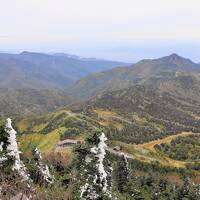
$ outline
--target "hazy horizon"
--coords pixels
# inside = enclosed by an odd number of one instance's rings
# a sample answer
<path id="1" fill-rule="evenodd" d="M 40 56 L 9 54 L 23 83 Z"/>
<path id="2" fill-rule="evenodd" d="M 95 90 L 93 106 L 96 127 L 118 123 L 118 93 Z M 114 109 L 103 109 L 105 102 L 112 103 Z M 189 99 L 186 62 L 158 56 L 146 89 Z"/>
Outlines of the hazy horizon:
<path id="1" fill-rule="evenodd" d="M 144 59 L 157 59 L 168 56 L 175 54 L 176 54 L 181 57 L 184 57 L 184 58 L 189 59 L 194 62 L 196 63 L 200 63 L 199 60 L 196 61 L 187 56 L 185 57 L 184 56 L 180 54 L 179 54 L 176 52 L 172 52 L 168 54 L 164 54 L 160 56 L 144 57 L 140 59 L 134 61 L 122 60 L 113 59 L 100 57 L 90 56 L 83 56 L 75 54 L 72 54 L 68 52 L 49 52 L 33 51 L 29 51 L 23 50 L 25 51 L 0 51 L 0 53 L 11 54 L 20 54 L 25 52 L 30 53 L 34 53 L 50 55 L 61 54 L 65 54 L 71 56 L 76 56 L 81 58 L 90 59 L 95 59 L 111 61 L 115 61 L 127 63 L 131 64 L 132 63 L 136 63 Z"/>
<path id="2" fill-rule="evenodd" d="M 163 2 L 156 0 L 149 1 L 145 0 L 138 1 L 134 0 L 120 0 L 116 1 L 112 0 L 107 1 L 87 0 L 83 1 L 79 0 L 69 1 L 71 0 L 45 0 L 41 1 L 37 0 L 8 0 L 1 2 L 0 13 L 1 26 L 0 39 L 0 51 L 14 53 L 23 51 L 42 52 L 46 53 L 55 52 L 60 52 L 77 55 L 85 57 L 92 57 L 131 62 L 135 62 L 144 58 L 156 58 L 175 53 L 188 58 L 196 62 L 200 62 L 200 26 L 199 20 L 200 16 L 199 10 L 200 6 L 200 2 L 193 0 L 189 1 L 171 0 Z"/>

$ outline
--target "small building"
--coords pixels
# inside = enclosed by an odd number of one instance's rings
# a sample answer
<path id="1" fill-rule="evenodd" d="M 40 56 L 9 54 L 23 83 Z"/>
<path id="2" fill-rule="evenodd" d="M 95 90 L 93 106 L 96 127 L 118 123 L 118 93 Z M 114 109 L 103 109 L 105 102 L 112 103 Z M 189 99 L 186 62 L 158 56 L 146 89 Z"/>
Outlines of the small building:
<path id="1" fill-rule="evenodd" d="M 59 147 L 66 147 L 64 148 L 69 147 L 76 144 L 81 143 L 79 140 L 67 139 L 65 140 L 60 141 L 57 145 Z"/>

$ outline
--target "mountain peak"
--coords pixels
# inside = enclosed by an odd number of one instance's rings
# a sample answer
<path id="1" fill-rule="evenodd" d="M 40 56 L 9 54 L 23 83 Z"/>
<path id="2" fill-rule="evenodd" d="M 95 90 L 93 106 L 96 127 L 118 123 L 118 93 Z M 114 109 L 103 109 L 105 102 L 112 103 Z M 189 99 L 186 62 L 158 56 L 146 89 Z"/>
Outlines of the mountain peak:
<path id="1" fill-rule="evenodd" d="M 162 60 L 172 64 L 178 65 L 189 64 L 194 64 L 191 60 L 186 58 L 182 57 L 175 53 L 174 53 L 170 55 L 162 58 L 160 59 Z"/>
<path id="2" fill-rule="evenodd" d="M 173 61 L 180 60 L 184 60 L 182 59 L 186 60 L 186 59 L 182 57 L 175 53 L 172 54 L 168 56 L 169 60 L 173 62 Z"/>
<path id="3" fill-rule="evenodd" d="M 175 53 L 172 54 L 168 56 L 162 57 L 165 59 L 170 60 L 168 61 L 173 61 L 179 59 L 184 59 L 186 58 L 182 57 Z"/>
<path id="4" fill-rule="evenodd" d="M 174 58 L 180 58 L 182 57 L 175 53 L 172 54 L 168 56 Z"/>

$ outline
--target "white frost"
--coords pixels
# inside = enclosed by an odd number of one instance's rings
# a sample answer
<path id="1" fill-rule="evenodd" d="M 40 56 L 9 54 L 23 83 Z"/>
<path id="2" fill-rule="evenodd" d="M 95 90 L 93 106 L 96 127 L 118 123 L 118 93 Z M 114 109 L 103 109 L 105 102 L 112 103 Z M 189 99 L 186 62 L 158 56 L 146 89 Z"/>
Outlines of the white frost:
<path id="1" fill-rule="evenodd" d="M 39 149 L 37 148 L 35 148 L 33 154 L 34 158 L 37 159 L 38 163 L 37 162 L 37 167 L 42 176 L 42 178 L 45 182 L 50 183 L 50 184 L 54 182 L 54 176 L 52 176 L 49 170 L 49 169 L 48 165 L 44 164 L 43 165 L 41 153 Z"/>
<path id="2" fill-rule="evenodd" d="M 85 185 L 80 187 L 81 191 L 80 198 L 82 198 L 84 193 L 88 190 L 89 185 L 86 181 Z"/>
<path id="3" fill-rule="evenodd" d="M 48 182 L 49 183 L 53 183 L 54 177 L 50 174 L 49 167 L 47 165 L 44 165 L 40 166 L 41 173 L 43 174 L 44 180 Z"/>
<path id="4" fill-rule="evenodd" d="M 85 159 L 86 164 L 88 164 L 93 160 L 87 155 Z"/>
<path id="5" fill-rule="evenodd" d="M 41 153 L 37 147 L 35 148 L 33 153 L 35 154 L 33 155 L 34 157 L 35 158 L 39 160 L 43 159 L 42 158 Z"/>
<path id="6" fill-rule="evenodd" d="M 20 159 L 20 151 L 18 149 L 16 138 L 16 136 L 17 132 L 13 129 L 12 124 L 12 122 L 10 118 L 8 118 L 7 121 L 5 128 L 5 130 L 8 135 L 8 145 L 6 151 L 7 149 L 7 156 L 9 156 L 13 158 L 14 160 L 14 164 L 12 168 L 13 172 L 15 169 L 23 178 L 23 180 L 28 180 L 29 178 L 29 176 L 23 163 Z"/>
<path id="7" fill-rule="evenodd" d="M 0 165 L 5 161 L 8 159 L 4 156 L 2 157 L 0 157 Z"/>
<path id="8" fill-rule="evenodd" d="M 96 147 L 92 147 L 90 150 L 91 153 L 97 154 L 98 152 L 98 148 Z"/>
<path id="9" fill-rule="evenodd" d="M 112 198 L 112 197 L 108 184 L 108 178 L 109 174 L 107 174 L 104 164 L 104 160 L 106 155 L 107 144 L 105 142 L 108 140 L 103 132 L 99 137 L 99 142 L 97 146 L 92 146 L 94 147 L 90 148 L 90 152 L 94 154 L 97 159 L 94 160 L 96 160 L 94 164 L 95 164 L 96 170 L 97 168 L 96 174 L 91 175 L 91 174 L 86 175 L 88 176 L 88 177 L 85 182 L 85 185 L 81 187 L 80 188 L 80 199 L 85 200 L 91 200 L 98 199 L 99 197 L 98 191 L 96 191 L 95 187 L 97 186 L 101 188 L 104 193 L 107 194 L 110 199 Z M 87 165 L 92 162 L 92 159 L 88 156 L 87 155 L 85 159 L 86 165 Z M 87 180 L 92 178 L 94 180 L 92 181 L 91 179 L 89 184 Z"/>
<path id="10" fill-rule="evenodd" d="M 104 166 L 103 162 L 106 154 L 107 144 L 105 143 L 107 140 L 107 138 L 103 132 L 99 137 L 100 142 L 99 143 L 97 147 L 92 147 L 90 150 L 90 152 L 94 153 L 98 159 L 97 163 L 96 167 L 97 166 L 98 171 L 100 175 L 100 183 L 102 187 L 102 189 L 104 192 L 108 192 L 107 186 L 108 188 L 107 178 L 107 174 L 105 169 Z M 95 184 L 97 180 L 97 176 L 95 176 L 94 182 Z"/>
<path id="11" fill-rule="evenodd" d="M 99 159 L 97 165 L 100 176 L 100 180 L 103 187 L 103 191 L 106 192 L 107 190 L 107 174 L 104 168 L 104 164 L 103 163 L 106 153 L 107 144 L 105 143 L 107 140 L 107 139 L 104 133 L 102 133 L 99 138 L 100 140 L 99 145 L 98 143 L 98 148 L 99 152 L 96 157 L 100 158 Z"/>
<path id="12" fill-rule="evenodd" d="M 0 145 L 0 152 L 3 151 L 3 144 L 5 143 L 1 142 Z"/>

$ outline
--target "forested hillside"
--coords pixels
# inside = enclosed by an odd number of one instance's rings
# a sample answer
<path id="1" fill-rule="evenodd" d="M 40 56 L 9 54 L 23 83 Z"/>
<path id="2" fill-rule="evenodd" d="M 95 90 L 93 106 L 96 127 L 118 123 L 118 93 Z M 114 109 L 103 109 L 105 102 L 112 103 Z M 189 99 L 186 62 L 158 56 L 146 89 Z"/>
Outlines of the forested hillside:
<path id="1" fill-rule="evenodd" d="M 195 63 L 188 59 L 182 57 L 176 54 L 172 54 L 172 55 L 164 57 L 158 59 L 154 59 L 150 60 L 150 59 L 143 60 L 129 67 L 121 67 L 110 70 L 92 74 L 83 78 L 79 80 L 68 89 L 68 93 L 72 95 L 84 97 L 90 97 L 106 91 L 110 91 L 117 90 L 129 87 L 138 84 L 150 84 L 154 83 L 151 79 L 157 79 L 162 81 L 168 79 L 176 77 L 180 74 L 185 73 L 189 75 L 187 76 L 193 75 L 199 80 L 200 74 L 199 76 L 200 70 L 199 65 Z"/>
<path id="2" fill-rule="evenodd" d="M 200 87 L 199 68 L 192 61 L 174 55 L 154 60 L 144 60 L 131 67 L 112 69 L 119 72 L 117 79 L 111 80 L 109 75 L 107 81 L 99 79 L 96 83 L 105 82 L 105 90 L 97 89 L 95 83 L 90 85 L 87 95 L 82 98 L 72 97 L 67 95 L 59 90 L 31 89 L 1 89 L 2 109 L 1 107 L 2 119 L 0 129 L 0 148 L 1 190 L 0 197 L 6 200 L 13 198 L 43 199 L 84 200 L 126 200 L 177 200 L 184 199 L 189 200 L 200 199 L 199 147 L 200 120 Z M 5 120 L 5 116 L 10 115 L 15 119 L 12 126 L 10 119 Z M 131 81 L 124 77 L 132 77 Z M 146 67 L 142 70 L 144 62 Z M 133 68 L 134 74 L 130 75 Z M 139 77 L 139 79 L 134 79 L 134 76 Z M 124 73 L 127 69 L 131 71 Z"/>

